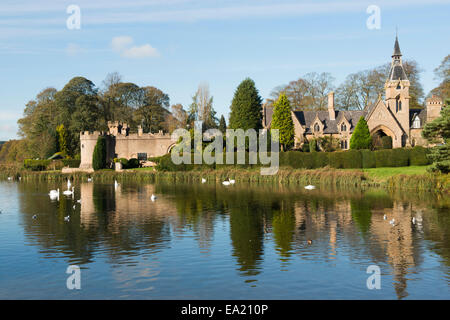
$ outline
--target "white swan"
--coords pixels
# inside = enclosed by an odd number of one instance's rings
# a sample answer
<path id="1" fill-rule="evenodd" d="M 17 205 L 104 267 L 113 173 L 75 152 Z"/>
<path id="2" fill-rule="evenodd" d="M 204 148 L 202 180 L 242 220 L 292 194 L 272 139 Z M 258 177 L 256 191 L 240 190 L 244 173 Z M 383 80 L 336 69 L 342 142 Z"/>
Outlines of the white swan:
<path id="1" fill-rule="evenodd" d="M 8 180 L 11 181 L 12 179 L 12 177 L 8 177 Z"/>
<path id="2" fill-rule="evenodd" d="M 312 190 L 316 188 L 315 186 L 311 185 L 306 185 L 308 186 L 303 187 L 308 190 Z"/>
<path id="3" fill-rule="evenodd" d="M 57 190 L 50 190 L 49 194 L 50 196 L 54 196 L 59 195 L 60 191 L 59 187 Z"/>
<path id="4" fill-rule="evenodd" d="M 69 196 L 74 194 L 74 187 L 72 187 L 72 190 L 67 190 L 63 192 L 64 195 Z"/>
<path id="5" fill-rule="evenodd" d="M 230 181 L 223 181 L 222 184 L 226 186 L 230 185 Z"/>
<path id="6" fill-rule="evenodd" d="M 151 196 L 151 201 L 153 201 L 154 202 L 157 198 L 153 193 Z"/>
<path id="7" fill-rule="evenodd" d="M 235 180 L 233 179 L 230 180 L 229 178 L 229 180 L 230 184 L 234 184 L 235 182 Z"/>
<path id="8" fill-rule="evenodd" d="M 202 183 L 205 183 L 206 181 L 205 177 L 204 179 L 203 177 L 201 180 Z"/>

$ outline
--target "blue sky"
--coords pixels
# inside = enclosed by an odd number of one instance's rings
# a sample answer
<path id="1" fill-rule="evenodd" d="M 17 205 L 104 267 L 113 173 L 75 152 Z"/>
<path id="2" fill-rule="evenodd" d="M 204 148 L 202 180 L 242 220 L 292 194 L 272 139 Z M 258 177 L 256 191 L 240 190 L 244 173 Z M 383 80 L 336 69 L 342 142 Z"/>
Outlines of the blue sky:
<path id="1" fill-rule="evenodd" d="M 405 59 L 415 59 L 423 69 L 422 83 L 426 93 L 437 85 L 433 71 L 449 52 L 449 27 L 450 0 L 345 1 L 243 0 L 218 1 L 194 0 L 132 0 L 128 1 L 108 0 L 76 0 L 64 1 L 2 0 L 0 4 L 0 141 L 17 137 L 17 120 L 21 117 L 25 104 L 44 88 L 50 86 L 60 89 L 74 76 L 84 76 L 100 86 L 108 72 L 119 72 L 127 82 L 155 86 L 169 94 L 171 104 L 180 103 L 187 108 L 199 84 L 208 82 L 217 112 L 228 117 L 229 107 L 236 86 L 246 77 L 251 77 L 256 83 L 262 97 L 267 98 L 274 87 L 296 79 L 309 72 L 330 72 L 336 79 L 336 87 L 350 73 L 370 68 L 390 61 L 397 27 L 401 50 Z M 70 15 L 65 11 L 71 3 L 81 8 L 81 29 L 67 29 L 66 22 Z M 365 24 L 370 15 L 365 11 L 369 5 L 377 5 L 381 11 L 381 28 L 369 30 Z"/>

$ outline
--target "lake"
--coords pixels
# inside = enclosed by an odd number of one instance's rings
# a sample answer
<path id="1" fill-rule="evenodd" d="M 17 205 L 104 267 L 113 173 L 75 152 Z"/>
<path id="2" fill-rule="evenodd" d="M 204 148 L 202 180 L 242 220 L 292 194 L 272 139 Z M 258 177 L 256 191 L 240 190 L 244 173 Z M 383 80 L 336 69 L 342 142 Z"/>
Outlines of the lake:
<path id="1" fill-rule="evenodd" d="M 51 200 L 48 194 L 51 189 L 66 189 L 66 183 L 1 181 L 0 189 L 0 299 L 450 299 L 450 216 L 448 199 L 439 195 L 402 192 L 394 193 L 379 189 L 358 190 L 306 189 L 301 186 L 259 185 L 239 184 L 225 186 L 212 182 L 193 184 L 158 183 L 154 184 L 122 183 L 116 189 L 114 184 L 75 183 L 74 196 L 60 196 L 59 200 Z M 79 266 L 81 289 L 68 290 L 67 279 L 72 275 L 65 272 L 70 265 Z M 368 289 L 367 282 L 376 283 L 379 279 L 379 288 Z M 154 202 L 150 198 L 152 193 L 158 197 Z"/>

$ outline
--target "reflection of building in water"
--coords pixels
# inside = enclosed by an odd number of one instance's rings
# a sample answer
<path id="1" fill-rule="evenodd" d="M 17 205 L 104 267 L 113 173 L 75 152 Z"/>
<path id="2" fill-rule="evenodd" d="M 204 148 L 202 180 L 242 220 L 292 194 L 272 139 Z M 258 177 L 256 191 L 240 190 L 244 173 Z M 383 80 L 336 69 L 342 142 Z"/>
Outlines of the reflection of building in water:
<path id="1" fill-rule="evenodd" d="M 156 201 L 151 201 L 151 194 L 157 194 L 154 185 L 146 184 L 129 186 L 120 184 L 116 189 L 113 185 L 101 185 L 90 183 L 84 183 L 80 185 L 81 197 L 81 224 L 88 229 L 91 226 L 96 228 L 107 220 L 107 228 L 109 232 L 116 233 L 128 226 L 130 228 L 134 225 L 139 226 L 143 225 L 149 231 L 160 224 L 160 228 L 165 228 L 166 232 L 170 232 L 170 226 L 175 235 L 185 233 L 186 219 L 192 219 L 192 216 L 198 215 L 198 219 L 192 223 L 191 228 L 196 235 L 200 248 L 207 252 L 213 237 L 213 233 L 215 212 L 203 212 L 204 207 L 198 208 L 198 212 L 193 213 L 188 210 L 184 210 L 180 213 L 180 208 L 177 208 L 177 200 L 172 198 L 168 198 L 163 195 L 158 195 Z M 149 232 L 148 237 L 154 236 Z M 187 207 L 192 207 L 188 202 Z M 191 217 L 185 218 L 191 213 Z"/>
<path id="2" fill-rule="evenodd" d="M 410 203 L 394 201 L 391 208 L 383 208 L 377 209 L 372 206 L 364 205 L 364 198 L 358 201 L 352 200 L 346 200 L 338 201 L 332 204 L 313 206 L 311 201 L 298 201 L 295 205 L 296 240 L 299 248 L 299 254 L 304 257 L 308 252 L 308 247 L 304 245 L 308 239 L 322 243 L 328 242 L 328 246 L 322 248 L 325 257 L 333 258 L 340 246 L 344 247 L 350 245 L 361 247 L 361 238 L 355 230 L 356 227 L 367 243 L 363 248 L 368 251 L 375 263 L 380 262 L 389 263 L 393 270 L 394 285 L 398 298 L 406 297 L 407 277 L 409 269 L 419 264 L 419 249 L 414 242 L 414 227 L 411 221 L 414 212 L 421 210 Z M 388 222 L 395 218 L 395 225 L 393 226 Z M 385 221 L 383 217 L 385 213 L 387 217 Z"/>

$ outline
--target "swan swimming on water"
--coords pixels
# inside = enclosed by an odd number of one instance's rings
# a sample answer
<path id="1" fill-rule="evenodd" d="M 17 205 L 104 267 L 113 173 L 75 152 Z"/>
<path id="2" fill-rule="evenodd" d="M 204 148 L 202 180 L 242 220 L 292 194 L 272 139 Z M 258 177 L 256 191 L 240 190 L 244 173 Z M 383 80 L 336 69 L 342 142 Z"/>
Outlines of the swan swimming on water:
<path id="1" fill-rule="evenodd" d="M 303 187 L 308 190 L 312 190 L 315 189 L 315 186 L 311 185 L 306 185 L 308 186 Z"/>
<path id="2" fill-rule="evenodd" d="M 229 180 L 230 184 L 234 184 L 235 182 L 235 180 L 233 179 L 230 180 L 229 178 Z"/>
<path id="3" fill-rule="evenodd" d="M 223 181 L 222 184 L 226 186 L 230 185 L 230 181 Z"/>
<path id="4" fill-rule="evenodd" d="M 204 179 L 203 177 L 201 180 L 202 183 L 205 183 L 206 181 L 205 177 Z"/>
<path id="5" fill-rule="evenodd" d="M 64 195 L 69 196 L 74 194 L 74 187 L 72 187 L 72 190 L 67 190 L 63 192 Z"/>

